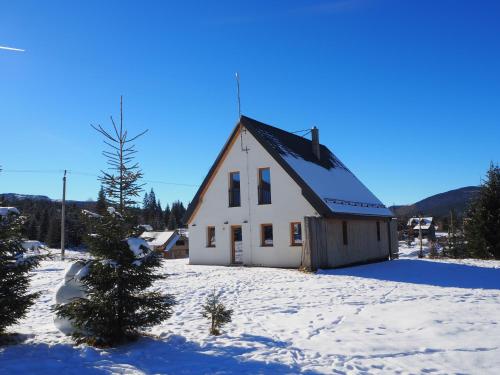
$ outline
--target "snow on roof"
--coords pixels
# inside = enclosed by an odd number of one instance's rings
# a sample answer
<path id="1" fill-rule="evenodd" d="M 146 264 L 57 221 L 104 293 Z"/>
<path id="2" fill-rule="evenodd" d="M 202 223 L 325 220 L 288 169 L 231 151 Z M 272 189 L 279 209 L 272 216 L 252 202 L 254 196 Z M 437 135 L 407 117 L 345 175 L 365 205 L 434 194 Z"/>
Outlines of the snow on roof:
<path id="1" fill-rule="evenodd" d="M 339 213 L 393 217 L 393 213 L 338 159 L 326 146 L 320 145 L 320 159 L 318 160 L 313 154 L 311 141 L 302 137 L 248 118 L 244 117 L 244 125 L 249 125 L 265 143 L 279 155 L 300 177 L 327 206 L 334 213 Z"/>
<path id="2" fill-rule="evenodd" d="M 333 212 L 355 214 L 393 216 L 392 212 L 383 205 L 381 201 L 376 198 L 347 168 L 335 167 L 328 169 L 295 156 L 291 155 L 284 157 L 284 160 L 300 175 L 311 188 L 328 206 Z"/>
<path id="3" fill-rule="evenodd" d="M 165 245 L 166 243 L 170 241 L 175 244 L 176 239 L 179 235 L 177 231 L 147 231 L 142 233 L 140 237 L 146 240 L 150 246 L 156 247 Z M 173 238 L 173 236 L 177 236 Z"/>
<path id="4" fill-rule="evenodd" d="M 17 208 L 13 207 L 0 207 L 0 216 L 6 216 L 10 213 L 13 213 L 19 215 L 20 213 Z"/>
<path id="5" fill-rule="evenodd" d="M 425 224 L 420 224 L 422 225 L 417 224 L 412 228 L 415 230 L 419 230 L 421 228 L 423 230 L 428 230 L 430 228 L 431 224 L 429 223 Z"/>
<path id="6" fill-rule="evenodd" d="M 420 219 L 422 219 L 422 225 L 424 225 L 429 224 L 433 222 L 433 217 L 423 217 L 421 218 L 417 217 L 413 217 L 409 219 L 407 225 L 409 226 L 415 224 L 413 223 L 417 223 L 418 224 Z"/>

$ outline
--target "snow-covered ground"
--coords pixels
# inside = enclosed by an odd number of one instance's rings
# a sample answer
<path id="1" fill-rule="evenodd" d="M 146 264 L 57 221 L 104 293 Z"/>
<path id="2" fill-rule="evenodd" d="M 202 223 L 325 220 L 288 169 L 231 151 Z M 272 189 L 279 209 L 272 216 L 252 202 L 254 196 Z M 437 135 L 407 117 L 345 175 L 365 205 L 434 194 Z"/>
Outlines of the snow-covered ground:
<path id="1" fill-rule="evenodd" d="M 417 248 L 402 247 L 401 260 L 308 274 L 282 269 L 188 266 L 186 260 L 165 260 L 162 272 L 170 276 L 157 286 L 175 295 L 178 301 L 173 318 L 147 332 L 152 336 L 116 349 L 97 349 L 85 346 L 76 346 L 54 327 L 51 309 L 55 292 L 68 263 L 57 260 L 44 261 L 33 277 L 33 288 L 43 293 L 24 321 L 10 330 L 25 334 L 26 340 L 21 344 L 0 348 L 0 374 L 13 374 L 164 373 L 250 373 L 335 373 L 342 374 L 383 373 L 442 374 L 447 373 L 500 374 L 500 261 L 449 261 L 417 260 Z M 213 288 L 222 291 L 224 300 L 234 311 L 233 322 L 224 327 L 222 337 L 208 336 L 208 322 L 201 317 L 201 303 Z"/>

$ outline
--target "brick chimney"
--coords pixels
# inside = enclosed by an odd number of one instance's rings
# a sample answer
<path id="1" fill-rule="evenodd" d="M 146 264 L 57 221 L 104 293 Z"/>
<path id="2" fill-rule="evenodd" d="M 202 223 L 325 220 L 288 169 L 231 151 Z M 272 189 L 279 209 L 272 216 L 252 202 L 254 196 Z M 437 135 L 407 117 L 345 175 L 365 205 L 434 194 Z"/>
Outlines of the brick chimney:
<path id="1" fill-rule="evenodd" d="M 319 132 L 319 129 L 315 126 L 311 129 L 312 143 L 312 151 L 318 160 L 320 160 L 321 155 L 320 154 Z"/>

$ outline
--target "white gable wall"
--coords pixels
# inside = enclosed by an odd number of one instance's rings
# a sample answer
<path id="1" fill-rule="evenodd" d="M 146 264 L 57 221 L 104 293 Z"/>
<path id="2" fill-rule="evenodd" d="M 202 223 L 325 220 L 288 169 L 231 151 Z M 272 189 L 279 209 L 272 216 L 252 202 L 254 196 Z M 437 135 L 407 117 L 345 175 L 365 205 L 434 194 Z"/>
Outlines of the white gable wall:
<path id="1" fill-rule="evenodd" d="M 300 265 L 302 248 L 298 246 L 290 246 L 290 222 L 302 222 L 302 234 L 304 239 L 304 216 L 318 216 L 317 212 L 302 195 L 300 187 L 294 181 L 278 164 L 249 132 L 243 132 L 243 148 L 249 147 L 248 154 L 242 150 L 239 136 L 231 148 L 201 200 L 199 207 L 189 226 L 190 240 L 190 264 L 212 264 L 227 265 L 231 263 L 231 225 L 238 225 L 242 226 L 243 263 L 247 265 L 258 265 L 280 267 L 296 267 Z M 258 169 L 270 167 L 271 181 L 271 205 L 258 205 Z M 229 207 L 228 193 L 229 187 L 229 172 L 240 171 L 241 189 L 241 207 Z M 273 224 L 273 247 L 261 247 L 261 224 Z M 216 248 L 207 247 L 207 226 L 214 226 L 216 233 Z"/>

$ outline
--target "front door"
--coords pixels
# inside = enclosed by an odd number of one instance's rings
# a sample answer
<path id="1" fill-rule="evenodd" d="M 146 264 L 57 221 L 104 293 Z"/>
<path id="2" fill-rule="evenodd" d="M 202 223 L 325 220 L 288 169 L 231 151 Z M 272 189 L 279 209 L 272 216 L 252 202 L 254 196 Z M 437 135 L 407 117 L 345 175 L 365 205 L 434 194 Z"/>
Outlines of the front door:
<path id="1" fill-rule="evenodd" d="M 232 226 L 231 229 L 231 233 L 232 255 L 232 263 L 235 264 L 242 264 L 243 262 L 243 251 L 242 234 L 242 230 L 241 226 Z"/>

